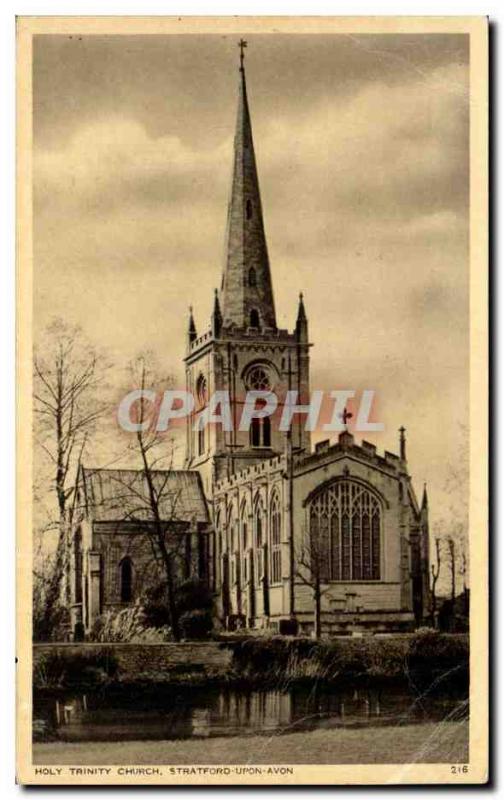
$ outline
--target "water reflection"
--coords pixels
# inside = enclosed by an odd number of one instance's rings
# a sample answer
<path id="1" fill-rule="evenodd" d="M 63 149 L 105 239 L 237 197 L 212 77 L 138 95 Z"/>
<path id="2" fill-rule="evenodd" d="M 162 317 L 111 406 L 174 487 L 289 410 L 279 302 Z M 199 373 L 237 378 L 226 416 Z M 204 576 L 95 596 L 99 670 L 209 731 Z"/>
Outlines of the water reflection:
<path id="1" fill-rule="evenodd" d="M 100 741 L 152 739 L 156 740 L 282 732 L 320 728 L 373 726 L 441 720 L 454 713 L 462 706 L 452 699 L 436 699 L 416 698 L 404 691 L 362 688 L 341 691 L 315 687 L 311 689 L 296 688 L 285 691 L 238 691 L 229 689 L 186 692 L 180 691 L 162 692 L 148 697 L 141 695 L 82 694 L 55 699 L 47 696 L 35 696 L 34 713 L 37 738 L 42 738 L 50 732 L 59 739 L 71 741 Z"/>

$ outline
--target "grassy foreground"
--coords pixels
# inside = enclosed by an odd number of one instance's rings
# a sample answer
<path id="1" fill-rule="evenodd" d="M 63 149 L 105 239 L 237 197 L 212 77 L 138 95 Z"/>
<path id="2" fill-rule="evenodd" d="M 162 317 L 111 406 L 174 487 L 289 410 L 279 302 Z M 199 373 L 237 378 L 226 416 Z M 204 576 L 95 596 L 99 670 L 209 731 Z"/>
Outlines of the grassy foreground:
<path id="1" fill-rule="evenodd" d="M 40 765 L 116 765 L 257 764 L 309 764 L 466 763 L 468 759 L 468 722 L 464 721 L 372 728 L 320 730 L 282 735 L 163 741 L 139 741 L 72 743 L 41 743 L 33 745 L 33 763 Z"/>

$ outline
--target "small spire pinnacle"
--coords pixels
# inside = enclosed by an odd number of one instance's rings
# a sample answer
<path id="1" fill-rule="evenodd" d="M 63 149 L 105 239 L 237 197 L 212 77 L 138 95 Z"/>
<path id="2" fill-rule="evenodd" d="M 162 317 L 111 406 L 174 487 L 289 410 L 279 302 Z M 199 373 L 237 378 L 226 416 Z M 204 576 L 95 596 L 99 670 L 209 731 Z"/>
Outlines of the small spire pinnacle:
<path id="1" fill-rule="evenodd" d="M 303 292 L 300 292 L 299 294 L 298 315 L 297 319 L 299 323 L 301 321 L 306 321 L 306 314 L 305 310 L 303 296 Z"/>
<path id="2" fill-rule="evenodd" d="M 197 333 L 194 319 L 193 314 L 193 307 L 191 304 L 189 307 L 189 315 L 188 334 L 189 342 L 193 342 L 197 337 Z"/>
<path id="3" fill-rule="evenodd" d="M 218 336 L 220 332 L 222 324 L 222 316 L 220 306 L 218 290 L 216 287 L 214 290 L 214 305 L 212 315 L 212 331 L 214 336 Z"/>
<path id="4" fill-rule="evenodd" d="M 425 482 L 424 484 L 423 494 L 422 501 L 422 509 L 427 509 L 428 507 L 427 485 Z"/>
<path id="5" fill-rule="evenodd" d="M 303 341 L 308 341 L 308 325 L 303 299 L 303 293 L 300 291 L 299 298 L 298 311 L 296 323 L 296 333 L 298 340 Z"/>
<path id="6" fill-rule="evenodd" d="M 406 430 L 404 426 L 399 427 L 400 439 L 400 458 L 404 461 L 406 461 L 406 441 L 405 434 Z"/>

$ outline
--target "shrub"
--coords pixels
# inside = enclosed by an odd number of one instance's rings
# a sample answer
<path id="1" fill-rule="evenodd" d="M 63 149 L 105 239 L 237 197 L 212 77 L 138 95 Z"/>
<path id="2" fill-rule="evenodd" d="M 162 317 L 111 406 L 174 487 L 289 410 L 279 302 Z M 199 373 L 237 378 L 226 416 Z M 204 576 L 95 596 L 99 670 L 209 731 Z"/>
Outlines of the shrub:
<path id="1" fill-rule="evenodd" d="M 277 635 L 269 639 L 252 638 L 239 642 L 234 649 L 234 667 L 237 674 L 248 679 L 258 679 L 268 682 L 313 678 L 330 682 L 377 679 L 411 680 L 420 686 L 446 687 L 447 682 L 457 688 L 466 687 L 468 678 L 468 642 L 466 636 L 448 636 L 429 629 L 410 636 L 380 638 L 374 637 L 315 642 L 307 639 L 288 640 Z"/>
<path id="2" fill-rule="evenodd" d="M 197 579 L 188 579 L 179 585 L 177 589 L 177 597 L 176 601 L 178 614 L 181 615 L 187 612 L 198 610 L 212 611 L 213 601 L 211 592 L 205 582 Z"/>
<path id="3" fill-rule="evenodd" d="M 135 604 L 116 612 L 110 611 L 97 618 L 89 637 L 91 641 L 112 643 L 117 642 L 158 643 L 170 640 L 170 629 L 166 626 L 159 628 L 149 627 L 146 621 L 145 612 L 139 600 Z"/>
<path id="4" fill-rule="evenodd" d="M 424 631 L 419 631 L 410 639 L 407 660 L 407 671 L 412 674 L 414 681 L 421 685 L 431 686 L 435 689 L 468 684 L 469 668 L 469 644 L 468 637 L 464 635 L 452 635 L 440 633 L 431 629 Z"/>
<path id="5" fill-rule="evenodd" d="M 143 607 L 145 619 L 145 623 L 148 627 L 159 628 L 163 628 L 171 625 L 171 621 L 167 603 L 167 588 L 166 581 L 161 581 L 146 590 L 143 597 Z"/>
<path id="6" fill-rule="evenodd" d="M 56 651 L 43 656 L 36 663 L 33 674 L 34 687 L 38 689 L 84 686 L 94 686 L 101 685 L 107 682 L 117 674 L 118 665 L 117 660 L 110 651 L 104 649 L 94 653 Z"/>
<path id="7" fill-rule="evenodd" d="M 199 640 L 208 638 L 212 630 L 213 626 L 212 613 L 207 609 L 194 609 L 196 610 L 187 611 L 182 614 L 180 618 L 180 625 L 184 639 L 194 639 Z"/>
<path id="8" fill-rule="evenodd" d="M 198 610 L 206 610 L 211 611 L 213 606 L 213 600 L 211 592 L 205 582 L 197 579 L 186 579 L 176 589 L 176 611 L 179 618 L 186 612 Z M 143 606 L 146 626 L 157 628 L 164 627 L 171 624 L 170 616 L 167 604 L 167 590 L 166 581 L 162 581 L 145 592 L 143 599 Z"/>
<path id="9" fill-rule="evenodd" d="M 53 609 L 49 619 L 45 617 L 45 608 L 34 601 L 33 606 L 33 639 L 35 642 L 54 641 L 63 641 L 67 640 L 70 629 L 70 617 L 68 609 L 61 605 L 56 605 Z"/>

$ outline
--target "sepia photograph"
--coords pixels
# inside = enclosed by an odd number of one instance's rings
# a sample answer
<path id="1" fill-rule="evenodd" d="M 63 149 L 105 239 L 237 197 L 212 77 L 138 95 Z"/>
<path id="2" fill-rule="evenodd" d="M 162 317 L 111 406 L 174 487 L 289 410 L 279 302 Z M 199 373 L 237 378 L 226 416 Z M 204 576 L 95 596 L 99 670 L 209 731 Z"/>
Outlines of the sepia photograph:
<path id="1" fill-rule="evenodd" d="M 19 17 L 18 22 L 18 387 L 18 778 L 21 783 L 250 783 L 279 784 L 482 783 L 488 779 L 487 517 L 487 20 L 483 18 L 177 18 Z"/>

